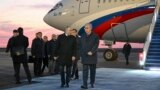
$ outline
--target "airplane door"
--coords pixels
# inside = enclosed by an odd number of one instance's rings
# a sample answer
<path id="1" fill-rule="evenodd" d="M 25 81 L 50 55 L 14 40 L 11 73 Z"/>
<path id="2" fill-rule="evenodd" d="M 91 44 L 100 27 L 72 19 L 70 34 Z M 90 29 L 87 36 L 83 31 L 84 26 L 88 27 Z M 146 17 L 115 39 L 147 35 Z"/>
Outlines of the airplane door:
<path id="1" fill-rule="evenodd" d="M 80 0 L 79 11 L 80 14 L 89 13 L 90 1 L 91 0 Z"/>
<path id="2" fill-rule="evenodd" d="M 125 23 L 113 23 L 112 26 L 116 24 L 118 26 L 112 27 L 112 30 L 115 41 L 117 40 L 120 41 L 129 41 L 129 37 L 127 31 L 127 29 Z"/>

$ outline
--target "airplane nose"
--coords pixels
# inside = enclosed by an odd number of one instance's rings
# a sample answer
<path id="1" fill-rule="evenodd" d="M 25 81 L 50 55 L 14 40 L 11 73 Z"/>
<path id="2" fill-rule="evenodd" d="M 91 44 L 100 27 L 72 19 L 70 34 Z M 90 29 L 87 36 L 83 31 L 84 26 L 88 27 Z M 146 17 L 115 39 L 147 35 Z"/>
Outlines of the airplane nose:
<path id="1" fill-rule="evenodd" d="M 63 16 L 57 15 L 57 13 L 54 13 L 54 11 L 51 12 L 46 14 L 44 18 L 43 17 L 44 22 L 53 27 L 62 31 L 64 31 L 67 26 L 67 24 L 66 24 Z M 56 14 L 56 15 L 55 16 L 55 14 Z"/>
<path id="2" fill-rule="evenodd" d="M 45 23 L 51 26 L 52 26 L 52 23 L 50 19 L 51 19 L 51 15 L 49 13 L 45 15 L 43 19 Z"/>

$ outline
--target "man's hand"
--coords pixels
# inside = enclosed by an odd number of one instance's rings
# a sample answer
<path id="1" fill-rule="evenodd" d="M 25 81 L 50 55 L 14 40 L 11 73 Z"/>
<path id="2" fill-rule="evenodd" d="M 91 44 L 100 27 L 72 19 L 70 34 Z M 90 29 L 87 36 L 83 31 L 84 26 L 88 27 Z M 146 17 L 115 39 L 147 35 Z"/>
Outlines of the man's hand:
<path id="1" fill-rule="evenodd" d="M 88 55 L 91 56 L 94 54 L 90 51 L 89 53 L 88 51 Z"/>
<path id="2" fill-rule="evenodd" d="M 35 56 L 33 56 L 31 57 L 35 58 Z"/>
<path id="3" fill-rule="evenodd" d="M 54 57 L 54 60 L 57 60 L 58 57 Z"/>
<path id="4" fill-rule="evenodd" d="M 73 56 L 72 57 L 72 61 L 75 61 L 76 58 Z"/>

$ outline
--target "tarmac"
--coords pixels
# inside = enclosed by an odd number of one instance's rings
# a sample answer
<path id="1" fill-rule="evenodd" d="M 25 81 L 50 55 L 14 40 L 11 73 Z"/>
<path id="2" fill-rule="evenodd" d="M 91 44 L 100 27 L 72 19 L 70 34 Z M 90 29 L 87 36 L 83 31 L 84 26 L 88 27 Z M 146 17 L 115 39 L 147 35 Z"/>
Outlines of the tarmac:
<path id="1" fill-rule="evenodd" d="M 130 56 L 130 65 L 126 66 L 124 56 L 120 51 L 119 54 L 118 60 L 110 62 L 103 59 L 103 54 L 104 53 L 100 52 L 98 54 L 98 59 L 96 80 L 95 88 L 90 89 L 92 88 L 89 87 L 89 90 L 156 90 L 160 90 L 160 72 L 158 71 L 146 71 L 142 69 L 139 65 L 138 60 L 138 52 L 132 52 Z M 12 61 L 9 55 L 10 54 L 5 54 L 4 52 L 0 52 L 0 81 L 1 79 L 0 86 L 0 90 L 46 90 L 60 90 L 58 89 L 67 90 L 81 90 L 80 86 L 82 85 L 82 75 L 81 71 L 82 69 L 82 65 L 79 60 L 80 78 L 79 80 L 72 80 L 69 88 L 60 88 L 60 75 L 57 75 L 51 76 L 48 74 L 48 70 L 46 69 L 44 74 L 43 77 L 36 78 L 33 74 L 33 65 L 31 64 L 29 64 L 30 70 L 32 74 L 33 78 L 33 82 L 32 84 L 28 84 L 23 68 L 21 68 L 21 74 L 22 84 L 18 85 L 15 84 L 14 78 L 13 74 L 14 74 L 13 68 Z"/>
<path id="2" fill-rule="evenodd" d="M 137 70 L 129 69 L 121 69 L 103 68 L 98 68 L 97 71 L 96 79 L 95 88 L 90 88 L 89 86 L 89 90 L 160 90 L 160 72 L 152 71 Z M 82 90 L 80 87 L 81 84 L 82 86 L 82 78 L 81 78 L 78 80 L 72 80 L 69 88 L 60 88 L 60 76 L 58 75 L 54 76 L 50 76 L 38 78 L 36 78 L 33 80 L 35 83 L 30 85 L 26 85 L 14 88 L 8 89 L 5 90 Z M 81 72 L 80 75 L 82 75 Z"/>

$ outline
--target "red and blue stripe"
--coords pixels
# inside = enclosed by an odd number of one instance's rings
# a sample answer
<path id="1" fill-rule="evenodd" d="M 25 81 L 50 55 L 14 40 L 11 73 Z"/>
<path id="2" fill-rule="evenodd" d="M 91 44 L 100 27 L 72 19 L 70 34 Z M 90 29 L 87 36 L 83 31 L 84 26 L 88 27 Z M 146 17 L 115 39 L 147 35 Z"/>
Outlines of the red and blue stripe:
<path id="1" fill-rule="evenodd" d="M 145 15 L 150 14 L 154 12 L 154 8 L 150 8 L 150 7 L 154 7 L 156 5 L 151 5 L 149 6 L 145 6 L 136 8 L 123 11 L 114 13 L 109 15 L 104 16 L 92 21 L 91 22 L 92 26 L 93 24 L 93 31 L 98 34 L 101 39 L 103 35 L 103 34 L 109 30 L 111 29 L 111 25 L 113 23 L 121 23 L 131 19 Z M 84 27 L 82 27 L 79 32 L 79 35 L 82 35 L 84 32 Z M 117 26 L 115 25 L 113 26 L 112 27 Z"/>

